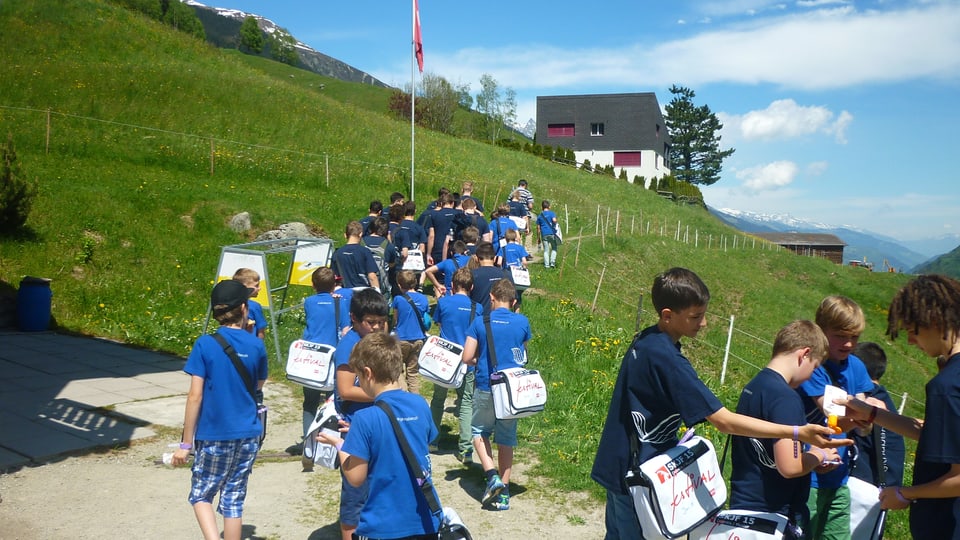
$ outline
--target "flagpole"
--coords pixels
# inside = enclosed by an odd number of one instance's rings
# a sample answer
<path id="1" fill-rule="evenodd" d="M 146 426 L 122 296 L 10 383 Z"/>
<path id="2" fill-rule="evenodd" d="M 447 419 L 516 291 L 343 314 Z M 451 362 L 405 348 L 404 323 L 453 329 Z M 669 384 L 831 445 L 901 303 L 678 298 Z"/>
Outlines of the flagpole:
<path id="1" fill-rule="evenodd" d="M 410 196 L 409 200 L 415 200 L 415 102 L 415 65 L 417 62 L 416 52 L 417 46 L 416 40 L 417 10 L 416 0 L 412 0 L 411 48 L 411 147 L 410 170 Z"/>

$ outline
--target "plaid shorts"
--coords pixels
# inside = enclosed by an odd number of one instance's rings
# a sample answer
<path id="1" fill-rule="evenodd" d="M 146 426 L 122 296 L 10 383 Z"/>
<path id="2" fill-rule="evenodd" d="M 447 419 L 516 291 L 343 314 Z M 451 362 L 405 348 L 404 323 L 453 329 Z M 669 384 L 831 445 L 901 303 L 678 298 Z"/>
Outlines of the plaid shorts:
<path id="1" fill-rule="evenodd" d="M 247 489 L 247 481 L 259 449 L 258 437 L 225 441 L 196 441 L 196 455 L 192 470 L 191 491 L 188 499 L 191 505 L 201 502 L 212 504 L 215 494 L 221 494 L 217 511 L 227 518 L 237 518 L 242 517 L 243 504 Z"/>

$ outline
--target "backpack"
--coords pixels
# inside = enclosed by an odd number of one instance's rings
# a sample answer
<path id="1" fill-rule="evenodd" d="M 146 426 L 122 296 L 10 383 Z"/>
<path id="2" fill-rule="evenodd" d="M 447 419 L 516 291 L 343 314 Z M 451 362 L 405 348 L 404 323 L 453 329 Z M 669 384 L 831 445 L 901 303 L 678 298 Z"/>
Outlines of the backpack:
<path id="1" fill-rule="evenodd" d="M 379 289 L 382 294 L 387 295 L 391 290 L 388 274 L 388 266 L 385 260 L 385 254 L 388 242 L 385 238 L 381 240 L 380 244 L 375 246 L 367 245 L 372 254 L 377 266 L 380 285 Z"/>

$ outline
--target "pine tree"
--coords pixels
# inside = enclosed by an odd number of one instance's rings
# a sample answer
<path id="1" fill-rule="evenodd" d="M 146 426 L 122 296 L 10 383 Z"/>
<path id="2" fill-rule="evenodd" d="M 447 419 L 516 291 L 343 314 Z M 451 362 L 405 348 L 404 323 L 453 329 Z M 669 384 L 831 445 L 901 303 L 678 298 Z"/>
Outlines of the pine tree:
<path id="1" fill-rule="evenodd" d="M 720 151 L 720 131 L 723 125 L 707 105 L 695 106 L 693 100 L 695 93 L 691 89 L 674 85 L 669 90 L 675 96 L 666 107 L 666 122 L 671 138 L 671 144 L 669 154 L 672 174 L 678 179 L 693 184 L 710 185 L 718 181 L 723 161 L 735 152 L 734 148 Z"/>

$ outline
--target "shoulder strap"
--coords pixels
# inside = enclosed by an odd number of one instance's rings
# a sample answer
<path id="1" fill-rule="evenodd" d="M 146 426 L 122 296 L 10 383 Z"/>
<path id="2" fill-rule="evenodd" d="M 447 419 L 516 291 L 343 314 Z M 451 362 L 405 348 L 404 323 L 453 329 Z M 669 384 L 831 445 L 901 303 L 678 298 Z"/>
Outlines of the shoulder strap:
<path id="1" fill-rule="evenodd" d="M 336 340 L 339 345 L 341 336 L 340 317 L 340 303 L 341 297 L 333 297 L 334 302 L 335 318 Z"/>
<path id="2" fill-rule="evenodd" d="M 426 500 L 431 512 L 435 515 L 443 511 L 439 500 L 431 482 L 419 464 L 405 436 L 402 431 L 394 413 L 390 405 L 382 400 L 376 400 L 375 405 L 385 412 L 390 422 L 403 454 L 410 473 L 415 478 L 420 489 Z"/>
<path id="3" fill-rule="evenodd" d="M 486 338 L 488 353 L 488 357 L 490 361 L 489 368 L 490 372 L 496 371 L 497 363 L 496 353 L 492 334 L 491 319 L 491 313 L 485 313 L 483 317 L 486 333 Z"/>
<path id="4" fill-rule="evenodd" d="M 405 292 L 401 294 L 409 303 L 413 310 L 415 314 L 420 327 L 424 334 L 427 334 L 427 329 L 424 323 L 422 314 L 417 306 L 408 293 Z"/>
<path id="5" fill-rule="evenodd" d="M 474 320 L 476 315 L 477 303 L 471 300 L 471 310 L 470 315 L 469 322 L 470 324 Z"/>
<path id="6" fill-rule="evenodd" d="M 257 405 L 256 392 L 252 378 L 248 370 L 242 364 L 236 351 L 218 331 L 211 335 L 221 346 L 230 359 L 244 383 L 255 405 Z"/>

